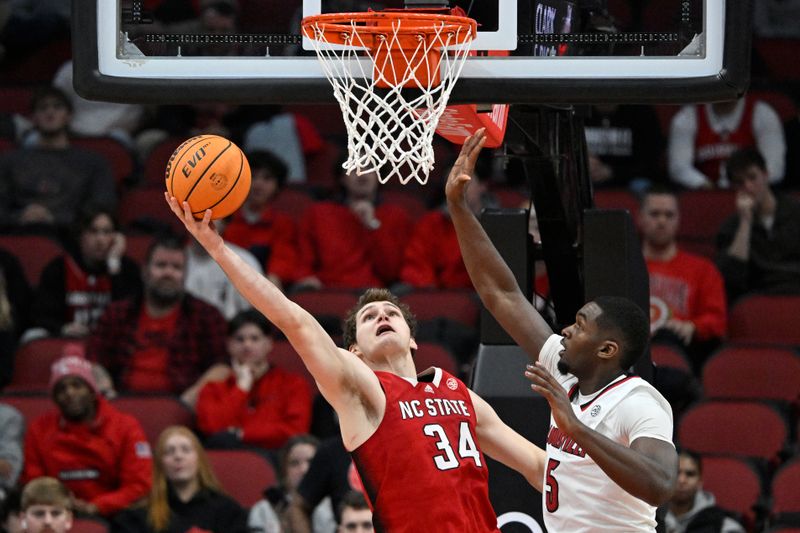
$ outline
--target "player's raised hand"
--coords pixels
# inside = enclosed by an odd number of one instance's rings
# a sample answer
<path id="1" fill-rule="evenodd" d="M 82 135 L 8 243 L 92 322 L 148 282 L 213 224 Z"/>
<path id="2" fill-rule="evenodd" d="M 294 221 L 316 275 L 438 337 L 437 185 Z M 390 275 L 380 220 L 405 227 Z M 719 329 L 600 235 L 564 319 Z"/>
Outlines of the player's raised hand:
<path id="1" fill-rule="evenodd" d="M 560 430 L 570 435 L 580 422 L 575 415 L 570 401 L 565 390 L 561 385 L 539 361 L 533 364 L 528 364 L 526 368 L 525 377 L 532 382 L 531 388 L 542 395 L 548 402 L 551 408 L 552 414 L 556 424 Z"/>
<path id="2" fill-rule="evenodd" d="M 446 185 L 445 190 L 448 201 L 453 202 L 466 202 L 464 195 L 466 188 L 474 173 L 475 165 L 481 150 L 486 140 L 485 128 L 480 128 L 466 140 L 455 163 L 452 168 L 449 174 Z"/>
<path id="3" fill-rule="evenodd" d="M 212 212 L 210 209 L 206 210 L 202 219 L 198 220 L 193 215 L 189 206 L 188 202 L 184 201 L 182 207 L 174 196 L 170 196 L 168 192 L 165 192 L 165 198 L 172 212 L 182 221 L 189 232 L 206 250 L 210 251 L 215 247 L 223 245 L 223 241 L 218 233 L 214 224 L 211 219 Z"/>

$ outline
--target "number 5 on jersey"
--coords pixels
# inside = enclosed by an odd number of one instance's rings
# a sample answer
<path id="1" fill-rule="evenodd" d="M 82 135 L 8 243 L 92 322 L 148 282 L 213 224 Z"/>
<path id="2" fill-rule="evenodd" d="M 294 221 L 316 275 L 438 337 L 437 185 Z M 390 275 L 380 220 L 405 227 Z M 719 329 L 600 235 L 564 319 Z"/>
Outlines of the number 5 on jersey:
<path id="1" fill-rule="evenodd" d="M 439 424 L 426 424 L 423 429 L 425 435 L 438 439 L 436 447 L 444 453 L 433 457 L 436 467 L 440 470 L 448 470 L 456 468 L 460 465 L 460 461 L 457 457 L 449 439 L 443 427 Z M 469 423 L 465 421 L 461 421 L 458 439 L 458 456 L 462 459 L 471 458 L 477 467 L 482 467 L 480 455 L 470 430 Z"/>

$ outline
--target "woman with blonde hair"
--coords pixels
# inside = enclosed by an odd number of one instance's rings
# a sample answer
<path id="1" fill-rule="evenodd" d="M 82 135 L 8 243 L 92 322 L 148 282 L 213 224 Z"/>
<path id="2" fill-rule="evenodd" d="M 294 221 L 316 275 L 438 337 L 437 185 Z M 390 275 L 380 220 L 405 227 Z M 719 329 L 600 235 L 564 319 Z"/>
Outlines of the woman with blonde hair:
<path id="1" fill-rule="evenodd" d="M 207 531 L 211 533 L 247 533 L 247 511 L 223 492 L 212 470 L 204 449 L 192 431 L 183 426 L 171 426 L 162 432 L 157 442 L 153 464 L 153 483 L 149 496 L 144 504 L 121 512 L 114 520 L 111 532 L 128 533 L 184 533 L 188 531 Z"/>

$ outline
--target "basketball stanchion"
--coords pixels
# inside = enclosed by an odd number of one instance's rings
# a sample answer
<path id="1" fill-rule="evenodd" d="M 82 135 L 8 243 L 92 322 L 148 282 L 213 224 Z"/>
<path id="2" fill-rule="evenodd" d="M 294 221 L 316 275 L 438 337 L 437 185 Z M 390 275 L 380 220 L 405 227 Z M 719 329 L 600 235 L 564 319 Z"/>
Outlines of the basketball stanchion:
<path id="1" fill-rule="evenodd" d="M 389 10 L 358 13 L 332 13 L 305 17 L 302 22 L 303 35 L 311 41 L 341 109 L 348 136 L 348 157 L 342 168 L 359 173 L 376 172 L 382 184 L 395 176 L 404 184 L 413 178 L 424 185 L 434 165 L 433 136 L 477 31 L 477 23 L 473 19 L 455 14 L 463 10 L 446 10 L 447 14 L 408 10 Z"/>

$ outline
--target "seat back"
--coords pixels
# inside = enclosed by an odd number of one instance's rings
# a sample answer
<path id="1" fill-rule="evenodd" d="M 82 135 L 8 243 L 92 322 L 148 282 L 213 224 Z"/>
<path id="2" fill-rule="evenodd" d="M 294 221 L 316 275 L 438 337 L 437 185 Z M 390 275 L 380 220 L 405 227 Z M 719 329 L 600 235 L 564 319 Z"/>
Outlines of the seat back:
<path id="1" fill-rule="evenodd" d="M 703 487 L 715 496 L 717 505 L 721 508 L 741 515 L 746 523 L 753 523 L 755 519 L 755 507 L 759 502 L 762 490 L 760 476 L 752 464 L 738 458 L 709 456 L 702 458 L 703 476 Z"/>
<path id="2" fill-rule="evenodd" d="M 776 409 L 766 404 L 756 402 L 711 400 L 696 405 L 688 410 L 681 419 L 678 430 L 678 440 L 683 447 L 701 454 L 711 454 L 741 456 L 756 458 L 775 463 L 787 442 L 788 433 L 786 422 Z"/>
<path id="3" fill-rule="evenodd" d="M 748 345 L 727 345 L 720 349 L 704 366 L 702 379 L 705 395 L 709 398 L 731 399 L 774 400 L 797 404 L 800 400 L 800 356 L 791 349 L 772 346 Z"/>
<path id="4" fill-rule="evenodd" d="M 626 189 L 602 189 L 594 192 L 594 197 L 595 207 L 599 209 L 624 209 L 630 212 L 631 218 L 635 221 L 638 215 L 639 207 L 639 202 L 631 192 Z"/>
<path id="5" fill-rule="evenodd" d="M 180 235 L 185 234 L 185 229 L 182 223 L 171 211 L 164 197 L 163 183 L 162 188 L 158 189 L 143 188 L 130 190 L 123 195 L 119 210 L 119 218 L 123 229 L 138 229 L 151 232 L 168 229 Z"/>
<path id="6" fill-rule="evenodd" d="M 315 381 L 300 357 L 289 342 L 285 340 L 274 340 L 273 347 L 268 356 L 270 363 L 287 371 L 294 373 L 303 377 L 307 380 L 313 391 L 318 390 Z"/>
<path id="7" fill-rule="evenodd" d="M 692 371 L 691 366 L 685 355 L 675 348 L 667 345 L 659 344 L 651 344 L 651 358 L 652 362 L 659 366 L 674 368 L 685 372 L 691 375 Z"/>
<path id="8" fill-rule="evenodd" d="M 784 465 L 777 472 L 772 481 L 772 511 L 773 515 L 778 515 L 786 513 L 797 513 L 800 517 L 800 457 L 795 459 Z"/>
<path id="9" fill-rule="evenodd" d="M 155 146 L 148 155 L 145 161 L 142 186 L 148 188 L 153 188 L 161 191 L 165 186 L 165 174 L 167 164 L 172 154 L 185 139 L 176 137 L 169 137 Z"/>
<path id="10" fill-rule="evenodd" d="M 419 342 L 417 351 L 414 356 L 415 364 L 417 372 L 421 372 L 429 367 L 434 366 L 438 367 L 458 377 L 459 373 L 459 368 L 452 354 L 445 348 L 438 344 L 429 342 Z"/>
<path id="11" fill-rule="evenodd" d="M 47 412 L 57 409 L 56 405 L 48 395 L 42 394 L 36 395 L 4 395 L 0 398 L 0 402 L 5 403 L 15 408 L 22 414 L 25 419 L 26 425 L 28 425 L 35 420 Z"/>
<path id="12" fill-rule="evenodd" d="M 193 414 L 186 406 L 173 396 L 124 396 L 113 399 L 112 404 L 119 410 L 135 417 L 140 423 L 149 442 L 154 446 L 161 432 L 169 426 L 178 425 L 193 427 Z"/>
<path id="13" fill-rule="evenodd" d="M 34 392 L 47 393 L 49 389 L 50 368 L 53 363 L 63 355 L 65 347 L 75 344 L 78 350 L 83 350 L 83 341 L 65 338 L 51 338 L 47 337 L 33 340 L 23 345 L 17 350 L 14 360 L 14 370 L 11 383 L 6 387 L 5 392 Z"/>
<path id="14" fill-rule="evenodd" d="M 341 334 L 341 323 L 346 313 L 357 303 L 358 295 L 356 291 L 344 289 L 323 289 L 318 291 L 300 292 L 290 295 L 291 299 L 315 317 L 330 335 L 336 336 Z"/>
<path id="15" fill-rule="evenodd" d="M 64 253 L 62 246 L 54 240 L 40 235 L 0 235 L 0 247 L 15 255 L 19 260 L 30 286 L 36 287 L 39 282 L 40 275 L 48 263 Z"/>
<path id="16" fill-rule="evenodd" d="M 109 529 L 107 524 L 105 522 L 98 519 L 88 518 L 73 518 L 73 524 L 71 530 L 76 533 L 108 533 Z"/>
<path id="17" fill-rule="evenodd" d="M 224 490 L 244 507 L 248 509 L 261 499 L 264 489 L 275 484 L 277 479 L 274 469 L 268 460 L 257 452 L 246 450 L 208 450 L 207 454 L 213 469 Z"/>
<path id="18" fill-rule="evenodd" d="M 401 300 L 409 306 L 412 312 L 420 322 L 444 318 L 459 322 L 470 327 L 477 327 L 479 312 L 479 303 L 473 291 L 469 290 L 418 290 L 402 296 Z"/>
<path id="19" fill-rule="evenodd" d="M 776 343 L 800 346 L 800 327 L 797 327 L 797 318 L 800 314 L 800 295 L 752 295 L 741 299 L 734 304 L 729 317 L 729 340 L 740 342 L 767 343 Z"/>
<path id="20" fill-rule="evenodd" d="M 105 158 L 108 162 L 111 169 L 118 188 L 122 186 L 126 180 L 133 175 L 135 168 L 135 163 L 133 155 L 131 151 L 119 141 L 110 137 L 75 137 L 70 141 L 75 145 L 98 154 Z"/>

